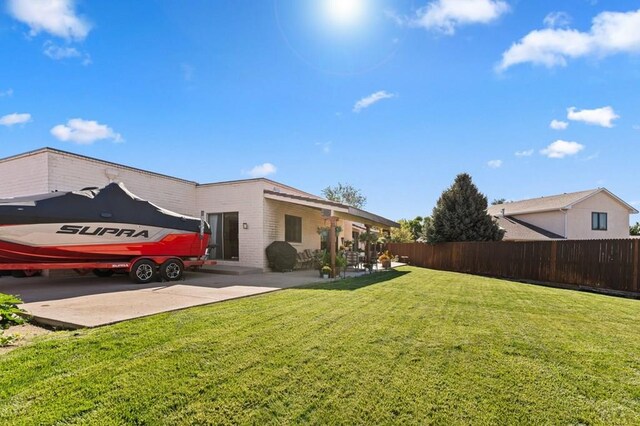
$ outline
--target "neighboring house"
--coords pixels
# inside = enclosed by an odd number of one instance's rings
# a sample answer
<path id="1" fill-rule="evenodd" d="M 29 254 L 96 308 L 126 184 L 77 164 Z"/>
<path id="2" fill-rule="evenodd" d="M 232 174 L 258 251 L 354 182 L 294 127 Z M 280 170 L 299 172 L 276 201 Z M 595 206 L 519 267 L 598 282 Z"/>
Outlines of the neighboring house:
<path id="1" fill-rule="evenodd" d="M 259 268 L 266 270 L 268 265 L 264 249 L 273 241 L 288 241 L 299 251 L 306 249 L 319 249 L 323 243 L 317 229 L 328 225 L 327 215 L 338 216 L 342 232 L 339 236 L 339 243 L 356 238 L 367 226 L 387 229 L 400 226 L 390 220 L 363 210 L 333 202 L 268 179 L 262 178 L 203 184 L 50 148 L 43 148 L 0 160 L 0 198 L 12 197 L 57 191 L 72 191 L 94 186 L 101 187 L 111 182 L 123 182 L 131 192 L 160 206 L 182 214 L 199 217 L 203 211 L 212 227 L 212 242 L 216 247 L 210 254 L 220 264 Z"/>
<path id="2" fill-rule="evenodd" d="M 638 213 L 635 208 L 604 188 L 590 190 L 493 205 L 488 208 L 488 213 L 496 218 L 500 226 L 506 231 L 504 239 L 515 241 L 569 239 L 575 240 L 584 239 L 617 239 L 630 237 L 629 230 L 630 215 Z"/>

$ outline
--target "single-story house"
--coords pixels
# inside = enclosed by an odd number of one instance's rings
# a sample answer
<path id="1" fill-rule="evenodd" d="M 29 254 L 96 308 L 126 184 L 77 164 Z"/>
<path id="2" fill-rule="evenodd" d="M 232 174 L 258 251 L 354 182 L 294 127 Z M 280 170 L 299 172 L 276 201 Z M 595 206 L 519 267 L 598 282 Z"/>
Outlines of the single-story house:
<path id="1" fill-rule="evenodd" d="M 615 239 L 630 238 L 629 229 L 630 215 L 639 213 L 635 208 L 604 188 L 590 190 L 556 195 L 492 205 L 488 209 L 488 213 L 496 218 L 500 227 L 506 231 L 504 240 L 519 241 L 552 240 Z"/>
<path id="2" fill-rule="evenodd" d="M 360 233 L 371 227 L 386 229 L 399 226 L 396 222 L 366 211 L 330 201 L 269 179 L 261 178 L 202 184 L 195 182 L 47 147 L 0 159 L 0 198 L 5 198 L 61 191 L 73 191 L 88 187 L 102 187 L 111 182 L 122 182 L 131 192 L 162 207 L 182 214 L 199 217 L 203 211 L 212 227 L 212 242 L 215 246 L 210 255 L 219 264 L 268 269 L 265 248 L 274 241 L 288 241 L 299 251 L 320 249 L 324 239 L 318 232 L 318 228 L 329 226 L 328 216 L 337 218 L 337 225 L 342 228 L 338 243 L 357 240 Z"/>

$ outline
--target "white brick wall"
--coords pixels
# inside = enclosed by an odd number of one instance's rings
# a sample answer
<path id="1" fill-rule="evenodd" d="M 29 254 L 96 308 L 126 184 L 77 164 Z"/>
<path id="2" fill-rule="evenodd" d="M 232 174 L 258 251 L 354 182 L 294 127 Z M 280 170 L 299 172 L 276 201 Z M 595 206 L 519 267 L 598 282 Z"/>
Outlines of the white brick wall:
<path id="1" fill-rule="evenodd" d="M 48 161 L 49 173 L 49 191 L 71 191 L 93 186 L 102 187 L 111 182 L 106 172 L 118 174 L 113 181 L 122 182 L 133 193 L 159 206 L 182 214 L 199 216 L 199 212 L 196 208 L 196 187 L 195 183 L 164 176 L 88 158 L 74 156 L 56 152 L 50 152 Z"/>
<path id="2" fill-rule="evenodd" d="M 198 185 L 197 190 L 197 212 L 204 210 L 206 214 L 214 213 L 239 212 L 239 261 L 217 261 L 221 264 L 235 265 L 251 267 L 265 268 L 266 264 L 263 240 L 263 186 L 261 181 L 250 180 L 225 183 Z M 242 223 L 247 223 L 249 229 L 243 229 Z"/>
<path id="3" fill-rule="evenodd" d="M 0 162 L 0 198 L 5 198 L 46 193 L 49 192 L 48 181 L 48 154 L 43 151 L 35 153 L 8 159 Z"/>

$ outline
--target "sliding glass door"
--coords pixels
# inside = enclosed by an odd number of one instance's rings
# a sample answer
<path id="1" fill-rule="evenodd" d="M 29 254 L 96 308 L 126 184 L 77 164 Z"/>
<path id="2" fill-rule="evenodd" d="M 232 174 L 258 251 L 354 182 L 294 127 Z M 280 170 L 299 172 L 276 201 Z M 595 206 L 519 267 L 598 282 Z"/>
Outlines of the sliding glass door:
<path id="1" fill-rule="evenodd" d="M 218 260 L 239 260 L 239 221 L 238 212 L 228 212 L 226 213 L 217 213 L 209 214 L 208 219 L 212 232 L 210 245 L 213 246 L 210 250 L 210 258 Z"/>

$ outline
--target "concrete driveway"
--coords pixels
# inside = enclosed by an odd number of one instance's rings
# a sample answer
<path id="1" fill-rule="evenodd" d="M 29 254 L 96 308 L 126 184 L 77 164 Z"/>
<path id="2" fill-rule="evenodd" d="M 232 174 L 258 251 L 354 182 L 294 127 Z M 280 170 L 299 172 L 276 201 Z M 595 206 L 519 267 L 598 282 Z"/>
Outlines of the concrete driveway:
<path id="1" fill-rule="evenodd" d="M 300 271 L 288 273 L 267 273 L 235 276 L 187 272 L 184 280 L 173 283 L 155 283 L 144 285 L 132 284 L 127 276 L 115 276 L 108 278 L 98 278 L 93 276 L 56 278 L 52 279 L 40 277 L 18 279 L 11 277 L 0 277 L 0 293 L 18 295 L 25 303 L 20 306 L 35 318 L 36 322 L 57 327 L 72 328 L 94 327 L 150 315 L 285 289 L 321 281 L 316 271 Z"/>

